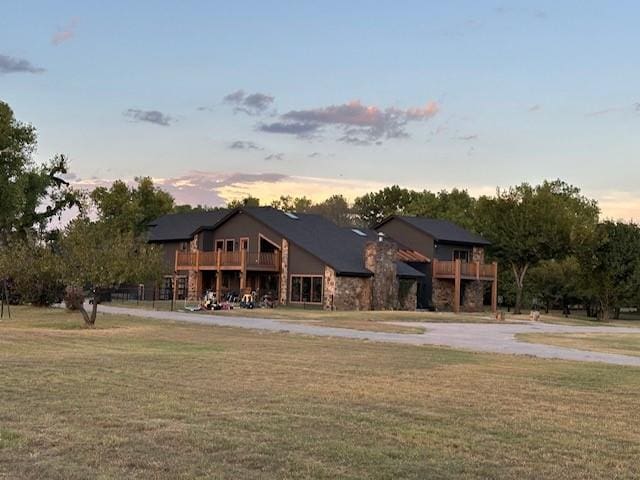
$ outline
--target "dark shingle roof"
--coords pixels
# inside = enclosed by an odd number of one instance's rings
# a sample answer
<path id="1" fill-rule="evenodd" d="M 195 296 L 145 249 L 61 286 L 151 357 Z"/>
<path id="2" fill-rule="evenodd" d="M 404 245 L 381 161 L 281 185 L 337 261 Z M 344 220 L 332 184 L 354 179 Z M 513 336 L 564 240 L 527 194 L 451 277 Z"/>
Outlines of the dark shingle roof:
<path id="1" fill-rule="evenodd" d="M 178 241 L 190 240 L 194 231 L 198 228 L 205 225 L 215 225 L 224 217 L 228 214 L 228 210 L 218 210 L 207 212 L 190 212 L 186 213 L 170 214 L 159 217 L 149 224 L 150 227 L 147 240 L 151 242 Z"/>
<path id="2" fill-rule="evenodd" d="M 342 275 L 369 276 L 373 273 L 364 267 L 363 258 L 363 249 L 364 241 L 351 232 L 339 227 L 329 220 L 319 215 L 296 213 L 294 218 L 279 210 L 269 207 L 249 207 L 241 209 L 245 212 L 268 226 L 277 232 L 335 269 L 337 274 Z"/>
<path id="3" fill-rule="evenodd" d="M 489 245 L 490 243 L 482 237 L 471 232 L 450 221 L 423 217 L 405 216 L 392 216 L 382 222 L 378 227 L 390 220 L 394 218 L 400 219 L 427 234 L 431 236 L 437 241 L 447 243 L 456 243 L 476 245 Z"/>

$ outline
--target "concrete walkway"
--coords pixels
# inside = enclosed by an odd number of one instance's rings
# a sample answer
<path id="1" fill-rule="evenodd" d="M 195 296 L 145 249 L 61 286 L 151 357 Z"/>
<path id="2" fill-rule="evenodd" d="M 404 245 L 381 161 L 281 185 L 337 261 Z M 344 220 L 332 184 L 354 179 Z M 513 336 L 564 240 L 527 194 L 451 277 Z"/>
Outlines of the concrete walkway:
<path id="1" fill-rule="evenodd" d="M 446 323 L 418 322 L 389 322 L 401 325 L 419 326 L 427 329 L 425 334 L 407 334 L 375 332 L 319 326 L 259 318 L 218 316 L 214 314 L 203 314 L 180 312 L 166 312 L 100 305 L 98 310 L 103 313 L 123 314 L 137 317 L 181 321 L 208 325 L 223 326 L 272 331 L 283 331 L 301 334 L 355 339 L 416 345 L 438 345 L 473 351 L 533 356 L 542 358 L 609 363 L 619 365 L 640 366 L 640 357 L 588 351 L 547 345 L 516 341 L 515 334 L 523 333 L 640 333 L 640 328 L 567 326 L 539 323 L 502 324 Z"/>

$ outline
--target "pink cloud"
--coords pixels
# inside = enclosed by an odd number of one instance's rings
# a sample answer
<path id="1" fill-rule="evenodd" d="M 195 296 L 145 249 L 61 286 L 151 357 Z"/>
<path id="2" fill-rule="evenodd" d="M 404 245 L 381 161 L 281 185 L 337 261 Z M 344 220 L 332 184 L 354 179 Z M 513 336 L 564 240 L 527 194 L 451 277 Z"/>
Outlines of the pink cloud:
<path id="1" fill-rule="evenodd" d="M 61 28 L 52 36 L 51 41 L 52 44 L 57 46 L 71 39 L 75 36 L 75 31 L 78 24 L 78 19 L 73 17 L 65 27 Z"/>

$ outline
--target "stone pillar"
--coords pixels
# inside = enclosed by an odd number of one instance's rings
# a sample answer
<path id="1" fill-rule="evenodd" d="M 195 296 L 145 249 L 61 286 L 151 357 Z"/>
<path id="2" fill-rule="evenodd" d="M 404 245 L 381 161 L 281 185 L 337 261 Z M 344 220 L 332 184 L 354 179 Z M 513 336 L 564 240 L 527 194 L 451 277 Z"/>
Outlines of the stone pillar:
<path id="1" fill-rule="evenodd" d="M 289 259 L 289 243 L 287 239 L 283 239 L 282 242 L 281 258 L 280 279 L 280 304 L 284 305 L 288 303 L 288 291 L 289 271 L 288 267 Z"/>
<path id="2" fill-rule="evenodd" d="M 454 281 L 447 279 L 433 279 L 432 296 L 432 302 L 436 310 L 440 311 L 445 310 L 452 309 L 453 305 L 454 291 Z"/>
<path id="3" fill-rule="evenodd" d="M 335 310 L 336 281 L 336 277 L 335 270 L 328 266 L 325 266 L 324 278 L 323 293 L 324 296 L 323 301 L 323 308 L 326 310 Z"/>
<path id="4" fill-rule="evenodd" d="M 472 257 L 471 261 L 473 262 L 477 262 L 481 264 L 483 264 L 485 260 L 485 252 L 484 247 L 480 247 L 474 246 L 472 252 Z"/>
<path id="5" fill-rule="evenodd" d="M 195 301 L 199 300 L 199 285 L 200 275 L 198 261 L 196 261 L 194 265 L 190 266 L 187 278 L 187 299 L 190 301 Z M 198 235 L 195 234 L 189 245 L 189 253 L 196 256 L 194 257 L 198 260 L 199 254 Z"/>
<path id="6" fill-rule="evenodd" d="M 397 245 L 389 241 L 370 241 L 365 245 L 364 254 L 364 266 L 374 274 L 372 280 L 372 295 L 371 308 L 374 310 L 392 310 L 398 308 L 398 287 L 397 268 L 396 264 L 398 251 Z"/>
<path id="7" fill-rule="evenodd" d="M 484 282 L 476 280 L 473 281 L 465 282 L 464 293 L 462 303 L 462 310 L 469 312 L 478 312 L 483 310 L 484 292 Z"/>

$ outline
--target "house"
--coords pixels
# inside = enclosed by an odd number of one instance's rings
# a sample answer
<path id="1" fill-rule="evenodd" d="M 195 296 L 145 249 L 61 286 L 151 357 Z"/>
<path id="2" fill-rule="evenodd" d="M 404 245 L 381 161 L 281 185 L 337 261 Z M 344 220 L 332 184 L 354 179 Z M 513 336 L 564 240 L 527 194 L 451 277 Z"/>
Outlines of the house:
<path id="1" fill-rule="evenodd" d="M 341 228 L 320 215 L 287 213 L 270 207 L 244 207 L 224 212 L 214 212 L 209 216 L 180 220 L 180 228 L 170 228 L 171 216 L 162 217 L 154 222 L 149 235 L 149 241 L 164 245 L 166 258 L 174 257 L 173 272 L 177 295 L 182 291 L 184 296 L 196 300 L 207 290 L 215 291 L 219 298 L 230 292 L 238 294 L 255 291 L 260 296 L 268 293 L 282 304 L 306 304 L 334 310 L 415 309 L 417 280 L 425 275 L 398 259 L 398 247 L 394 242 L 384 241 L 375 232 Z M 186 230 L 194 225 L 194 221 L 199 224 L 187 235 Z"/>
<path id="2" fill-rule="evenodd" d="M 382 233 L 388 238 L 402 243 L 406 248 L 417 252 L 428 258 L 430 262 L 416 262 L 406 258 L 408 264 L 426 275 L 418 280 L 417 291 L 418 308 L 434 308 L 438 310 L 450 309 L 456 312 L 461 310 L 470 311 L 481 310 L 484 303 L 485 291 L 490 294 L 490 300 L 493 311 L 497 309 L 497 263 L 485 264 L 485 248 L 490 244 L 485 239 L 449 221 L 419 217 L 393 215 L 387 218 L 375 227 L 376 231 Z"/>
<path id="3" fill-rule="evenodd" d="M 176 297 L 183 300 L 186 296 L 186 281 L 188 270 L 175 271 L 175 264 L 176 252 L 187 252 L 194 232 L 199 226 L 215 224 L 228 214 L 229 210 L 221 209 L 207 212 L 193 212 L 170 214 L 164 215 L 156 219 L 148 225 L 147 242 L 161 246 L 164 254 L 165 267 L 165 273 L 160 290 L 160 299 L 172 294 L 174 283 L 174 274 L 177 279 Z M 150 289 L 148 287 L 145 292 L 149 293 Z"/>
<path id="4" fill-rule="evenodd" d="M 342 228 L 320 215 L 285 212 L 269 207 L 242 207 L 236 209 L 211 212 L 168 215 L 159 218 L 151 224 L 148 241 L 163 246 L 167 265 L 166 286 L 176 286 L 172 291 L 176 298 L 199 299 L 206 290 L 214 291 L 219 299 L 229 293 L 240 294 L 254 292 L 260 297 L 267 294 L 282 304 L 315 305 L 329 310 L 414 309 L 423 308 L 482 309 L 484 284 L 495 277 L 495 265 L 484 265 L 484 240 L 451 223 L 408 217 L 390 217 L 373 229 Z M 422 222 L 421 227 L 411 224 Z"/>

